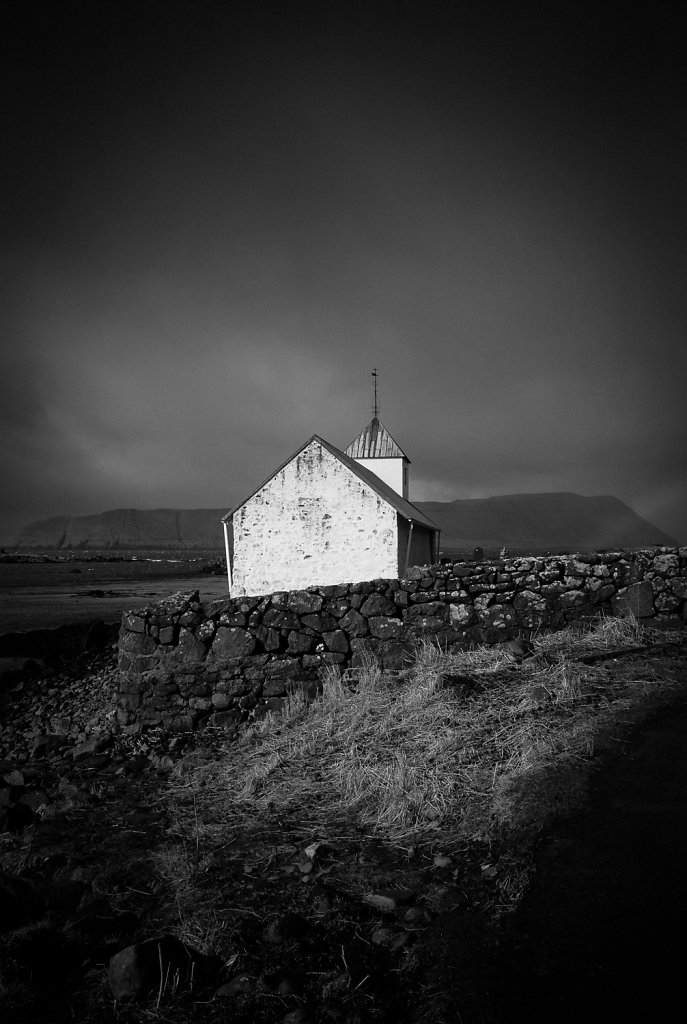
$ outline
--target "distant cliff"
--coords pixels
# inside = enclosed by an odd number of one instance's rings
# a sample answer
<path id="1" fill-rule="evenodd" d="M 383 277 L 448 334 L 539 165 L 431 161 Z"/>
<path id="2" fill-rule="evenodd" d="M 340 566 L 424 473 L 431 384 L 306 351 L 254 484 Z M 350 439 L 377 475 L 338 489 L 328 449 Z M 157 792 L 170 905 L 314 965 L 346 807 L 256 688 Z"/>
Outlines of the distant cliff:
<path id="1" fill-rule="evenodd" d="M 442 529 L 441 548 L 446 549 L 499 548 L 504 546 L 535 551 L 590 550 L 639 547 L 657 544 L 675 545 L 677 541 L 634 513 L 627 505 L 613 497 L 584 497 L 570 493 L 544 493 L 501 496 L 482 499 L 461 499 L 451 502 L 416 502 L 417 506 Z M 21 548 L 124 549 L 139 548 L 212 549 L 223 550 L 221 519 L 227 509 L 157 510 L 120 509 L 89 516 L 57 517 L 33 522 L 21 530 L 15 545 Z"/>
<path id="2" fill-rule="evenodd" d="M 15 545 L 24 548 L 44 547 L 51 548 L 131 549 L 135 548 L 214 549 L 223 550 L 223 535 L 220 521 L 227 509 L 197 509 L 187 510 L 165 509 L 144 510 L 132 509 L 119 509 L 88 516 L 68 517 L 63 516 L 32 522 L 21 530 Z"/>

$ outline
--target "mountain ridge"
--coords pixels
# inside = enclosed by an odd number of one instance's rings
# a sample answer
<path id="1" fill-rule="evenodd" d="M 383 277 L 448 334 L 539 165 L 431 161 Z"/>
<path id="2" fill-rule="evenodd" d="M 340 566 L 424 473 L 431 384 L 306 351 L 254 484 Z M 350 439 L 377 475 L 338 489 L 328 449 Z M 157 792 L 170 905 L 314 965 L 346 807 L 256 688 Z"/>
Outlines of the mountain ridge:
<path id="1" fill-rule="evenodd" d="M 677 541 L 651 523 L 639 516 L 625 503 L 610 495 L 585 497 L 571 492 L 545 492 L 533 494 L 522 493 L 477 499 L 459 499 L 449 502 L 423 502 L 417 504 L 442 529 L 441 548 L 490 547 L 511 547 L 541 549 L 561 548 L 585 550 L 662 545 L 675 546 Z"/>
<path id="2" fill-rule="evenodd" d="M 588 550 L 659 545 L 675 546 L 677 541 L 637 514 L 623 502 L 610 495 L 586 497 L 569 492 L 523 493 L 474 499 L 458 499 L 448 502 L 413 502 L 442 530 L 441 549 L 507 546 L 537 550 L 558 549 Z M 161 548 L 223 550 L 221 519 L 227 509 L 129 509 L 112 510 L 85 516 L 55 516 L 29 523 L 19 531 L 13 547 L 69 549 Z"/>

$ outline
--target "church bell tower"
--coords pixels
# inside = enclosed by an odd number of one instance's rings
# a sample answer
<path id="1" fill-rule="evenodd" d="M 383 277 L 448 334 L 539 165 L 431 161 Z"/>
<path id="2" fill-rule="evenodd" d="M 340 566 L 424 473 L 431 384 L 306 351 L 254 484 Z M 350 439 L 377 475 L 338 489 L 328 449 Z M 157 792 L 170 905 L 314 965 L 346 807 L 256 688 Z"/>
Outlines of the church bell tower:
<path id="1" fill-rule="evenodd" d="M 372 374 L 374 381 L 374 404 L 372 420 L 349 445 L 344 453 L 372 472 L 405 499 L 409 501 L 408 470 L 410 461 L 392 436 L 378 418 L 377 373 L 376 367 Z"/>

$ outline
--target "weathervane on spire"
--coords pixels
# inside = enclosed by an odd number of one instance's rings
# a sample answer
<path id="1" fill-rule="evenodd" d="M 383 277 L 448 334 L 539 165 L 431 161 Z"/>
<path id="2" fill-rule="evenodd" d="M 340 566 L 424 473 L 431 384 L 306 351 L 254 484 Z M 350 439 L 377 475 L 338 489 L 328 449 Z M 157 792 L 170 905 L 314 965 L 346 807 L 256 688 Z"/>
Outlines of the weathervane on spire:
<path id="1" fill-rule="evenodd" d="M 377 383 L 378 373 L 376 368 L 374 368 L 371 374 L 374 380 L 374 402 L 373 413 L 375 420 L 378 416 L 378 402 Z"/>

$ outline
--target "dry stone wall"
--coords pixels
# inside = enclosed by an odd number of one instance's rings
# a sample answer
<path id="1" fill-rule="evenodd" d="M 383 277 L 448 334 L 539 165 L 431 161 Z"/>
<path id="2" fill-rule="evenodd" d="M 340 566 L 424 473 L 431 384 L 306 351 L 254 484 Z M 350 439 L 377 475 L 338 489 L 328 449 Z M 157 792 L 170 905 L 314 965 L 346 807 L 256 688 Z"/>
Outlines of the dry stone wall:
<path id="1" fill-rule="evenodd" d="M 158 605 L 124 614 L 119 639 L 119 718 L 123 725 L 148 724 L 187 730 L 205 724 L 235 730 L 243 722 L 280 708 L 289 689 L 301 686 L 314 695 L 324 666 L 357 667 L 364 656 L 375 656 L 385 668 L 399 669 L 407 662 L 420 639 L 430 637 L 446 648 L 488 644 L 589 619 L 601 613 L 653 617 L 680 616 L 687 621 L 687 547 L 646 550 L 433 565 L 410 570 L 406 579 L 377 580 L 200 603 L 198 593 L 181 593 Z"/>

